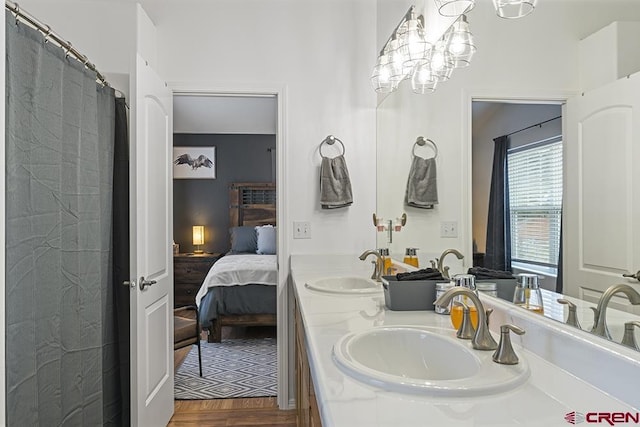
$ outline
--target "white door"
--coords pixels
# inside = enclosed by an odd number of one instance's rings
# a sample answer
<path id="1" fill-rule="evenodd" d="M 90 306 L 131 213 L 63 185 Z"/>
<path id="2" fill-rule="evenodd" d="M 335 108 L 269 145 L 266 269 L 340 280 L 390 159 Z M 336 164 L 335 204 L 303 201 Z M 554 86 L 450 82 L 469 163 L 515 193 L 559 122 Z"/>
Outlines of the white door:
<path id="1" fill-rule="evenodd" d="M 173 346 L 173 291 L 172 226 L 172 162 L 172 94 L 165 83 L 138 54 L 132 79 L 130 171 L 131 207 L 130 221 L 131 233 L 131 279 L 136 285 L 131 291 L 131 377 L 132 425 L 137 426 L 165 426 L 173 414 L 174 405 Z"/>
<path id="2" fill-rule="evenodd" d="M 596 302 L 607 287 L 620 283 L 635 284 L 640 291 L 640 283 L 634 278 L 626 278 L 621 275 L 640 271 L 640 144 L 640 73 L 624 78 L 569 100 L 567 106 L 565 157 L 566 161 L 566 184 L 564 218 L 564 288 L 566 294 Z M 611 305 L 633 311 L 624 297 L 613 299 Z"/>

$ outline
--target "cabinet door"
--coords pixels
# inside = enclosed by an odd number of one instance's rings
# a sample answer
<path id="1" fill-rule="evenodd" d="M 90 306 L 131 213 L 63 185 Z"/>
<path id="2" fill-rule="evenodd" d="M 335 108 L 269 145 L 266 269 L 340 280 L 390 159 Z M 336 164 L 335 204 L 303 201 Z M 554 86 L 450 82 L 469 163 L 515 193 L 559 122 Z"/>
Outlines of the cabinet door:
<path id="1" fill-rule="evenodd" d="M 304 329 L 300 313 L 296 303 L 295 312 L 295 348 L 296 370 L 296 397 L 297 427 L 306 427 L 310 426 L 310 404 L 309 400 L 310 386 L 309 382 L 310 378 L 310 374 L 305 344 Z"/>

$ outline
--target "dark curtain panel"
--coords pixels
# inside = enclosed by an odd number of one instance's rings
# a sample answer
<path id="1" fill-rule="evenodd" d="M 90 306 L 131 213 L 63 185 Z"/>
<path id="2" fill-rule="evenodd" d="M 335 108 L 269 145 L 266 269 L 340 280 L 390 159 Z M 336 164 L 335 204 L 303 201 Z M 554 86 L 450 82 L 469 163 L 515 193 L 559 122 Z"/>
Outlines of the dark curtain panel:
<path id="1" fill-rule="evenodd" d="M 115 314 L 119 309 L 117 300 L 120 289 L 114 284 L 112 247 L 113 170 L 116 105 L 113 89 L 96 85 L 95 75 L 75 60 L 66 57 L 62 49 L 45 42 L 41 33 L 23 24 L 17 25 L 12 15 L 6 12 L 6 269 L 6 425 L 53 426 L 66 425 L 77 426 L 120 425 L 126 421 L 121 407 L 119 359 L 122 353 Z"/>
<path id="2" fill-rule="evenodd" d="M 123 426 L 130 425 L 130 364 L 129 357 L 130 351 L 129 308 L 130 288 L 122 285 L 124 281 L 129 280 L 129 256 L 130 252 L 129 241 L 129 147 L 127 114 L 125 98 L 117 98 L 115 102 L 115 129 L 113 177 L 113 189 L 112 274 L 111 286 L 106 288 L 105 297 L 107 302 L 108 314 L 105 318 L 105 324 L 109 328 L 103 328 L 104 350 L 103 355 L 104 425 Z"/>
<path id="3" fill-rule="evenodd" d="M 494 139 L 494 149 L 492 178 L 490 192 L 487 227 L 486 250 L 484 266 L 489 269 L 505 271 L 511 271 L 511 241 L 509 207 L 507 163 L 507 153 L 509 146 L 509 136 L 502 136 Z"/>

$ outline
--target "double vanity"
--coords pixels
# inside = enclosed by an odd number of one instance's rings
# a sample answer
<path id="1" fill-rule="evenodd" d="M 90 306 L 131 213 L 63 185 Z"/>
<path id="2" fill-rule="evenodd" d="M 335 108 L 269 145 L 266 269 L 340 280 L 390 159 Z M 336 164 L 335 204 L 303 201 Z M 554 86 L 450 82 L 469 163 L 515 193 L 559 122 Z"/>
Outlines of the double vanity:
<path id="1" fill-rule="evenodd" d="M 594 340 L 588 333 L 530 312 L 493 297 L 480 295 L 482 308 L 494 310 L 489 321 L 490 334 L 500 342 L 500 327 L 509 323 L 525 331 L 524 335 L 510 336 L 518 364 L 501 364 L 494 361 L 494 351 L 475 350 L 471 339 L 458 339 L 448 316 L 431 311 L 393 311 L 386 308 L 381 284 L 370 279 L 370 266 L 353 255 L 294 255 L 291 259 L 291 273 L 296 303 L 296 357 L 299 425 L 352 426 L 484 425 L 489 426 L 509 425 L 552 426 L 568 425 L 568 420 L 599 420 L 608 426 L 607 417 L 638 417 L 640 410 L 640 352 L 600 339 Z"/>

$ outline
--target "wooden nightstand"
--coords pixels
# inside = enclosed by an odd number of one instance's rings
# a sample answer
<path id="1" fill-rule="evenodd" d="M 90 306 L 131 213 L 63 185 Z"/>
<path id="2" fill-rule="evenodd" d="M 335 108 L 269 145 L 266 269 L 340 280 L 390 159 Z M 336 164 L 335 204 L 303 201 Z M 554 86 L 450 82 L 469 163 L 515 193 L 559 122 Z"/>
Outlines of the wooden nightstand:
<path id="1" fill-rule="evenodd" d="M 174 254 L 174 307 L 178 307 L 195 304 L 195 297 L 205 278 L 212 265 L 217 261 L 220 256 L 219 252 L 210 254 L 201 254 L 197 255 L 191 254 Z"/>

